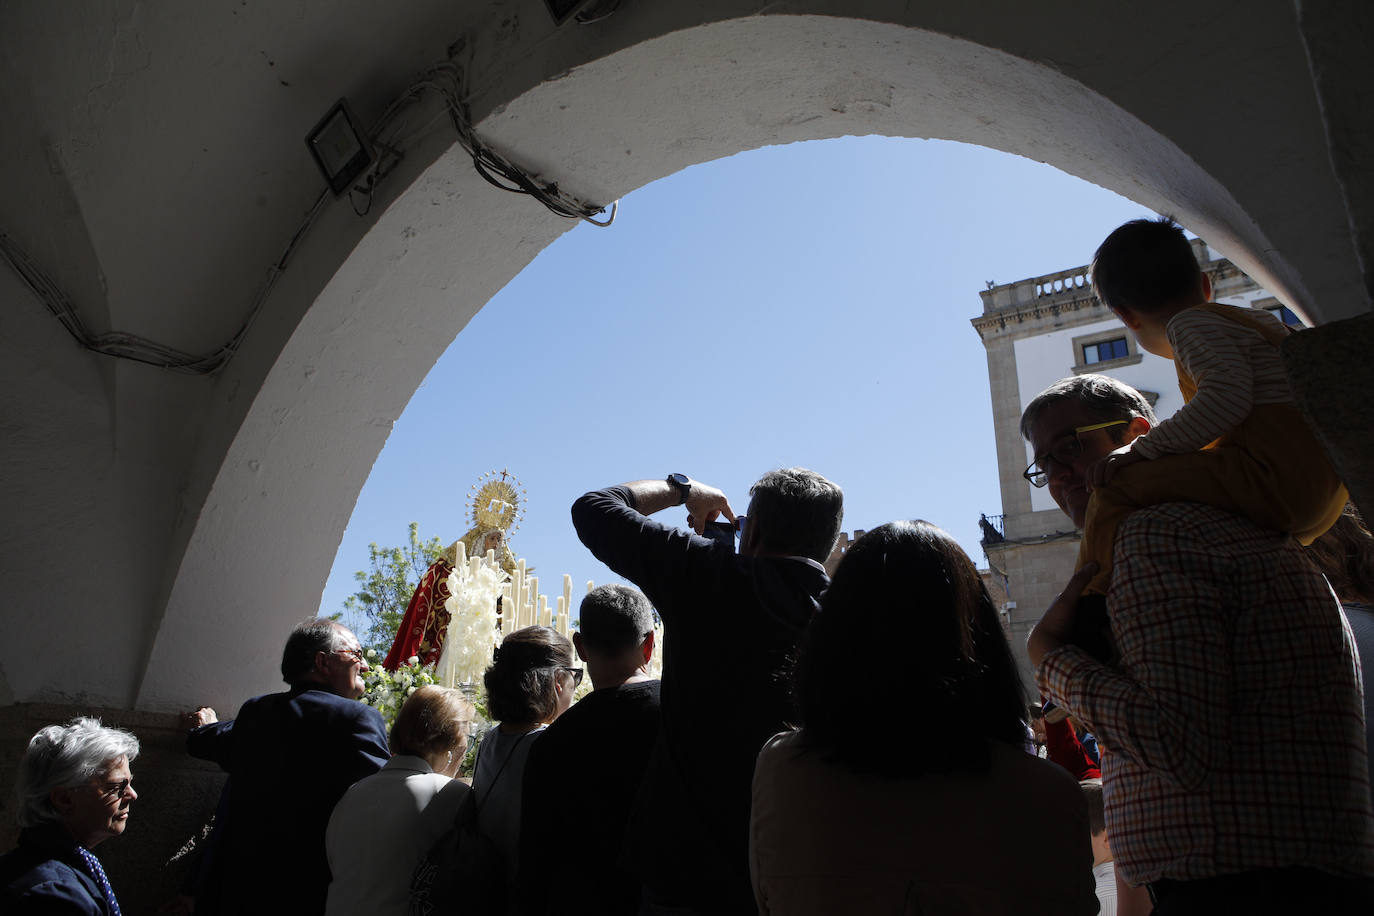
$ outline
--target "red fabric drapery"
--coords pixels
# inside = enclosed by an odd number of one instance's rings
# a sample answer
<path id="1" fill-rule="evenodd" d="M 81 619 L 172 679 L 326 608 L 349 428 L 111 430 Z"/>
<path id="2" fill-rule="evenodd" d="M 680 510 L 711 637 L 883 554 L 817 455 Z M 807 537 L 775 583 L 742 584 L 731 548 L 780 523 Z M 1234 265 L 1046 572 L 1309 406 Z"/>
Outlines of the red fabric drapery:
<path id="1" fill-rule="evenodd" d="M 395 671 L 411 657 L 417 655 L 421 664 L 435 664 L 438 659 L 451 617 L 444 603 L 449 596 L 448 579 L 454 568 L 453 563 L 441 555 L 426 571 L 410 600 L 393 644 L 383 663 L 385 669 Z"/>

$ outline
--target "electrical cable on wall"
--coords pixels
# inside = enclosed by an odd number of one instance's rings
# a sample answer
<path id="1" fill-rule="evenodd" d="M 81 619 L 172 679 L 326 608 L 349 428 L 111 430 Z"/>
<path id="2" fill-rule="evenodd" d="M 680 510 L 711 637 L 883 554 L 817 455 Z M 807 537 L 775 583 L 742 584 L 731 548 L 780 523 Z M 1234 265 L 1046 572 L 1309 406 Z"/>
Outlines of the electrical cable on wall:
<path id="1" fill-rule="evenodd" d="M 406 105 L 414 103 L 427 91 L 436 92 L 442 100 L 461 145 L 472 158 L 475 169 L 484 180 L 502 190 L 532 196 L 552 212 L 566 218 L 579 219 L 601 228 L 609 227 L 614 221 L 619 202 L 611 203 L 609 217 L 597 221 L 596 216 L 607 211 L 605 206 L 584 203 L 561 190 L 556 183 L 545 183 L 492 149 L 474 131 L 464 97 L 462 70 L 452 62 L 443 62 L 424 74 L 389 105 L 369 132 L 370 139 L 380 148 L 396 150 L 401 145 L 385 137 L 385 132 Z M 364 177 L 364 186 L 356 189 L 370 196 L 380 179 L 396 160 L 380 155 L 372 168 Z M 405 138 L 412 142 L 417 133 Z"/>
<path id="2" fill-rule="evenodd" d="M 490 184 L 505 191 L 531 196 L 557 215 L 604 228 L 613 224 L 619 203 L 611 202 L 609 215 L 603 220 L 596 219 L 607 207 L 584 203 L 561 190 L 556 183 L 545 183 L 486 145 L 474 131 L 463 96 L 462 70 L 447 61 L 430 70 L 392 101 L 373 125 L 368 136 L 382 153 L 362 177 L 362 184 L 351 189 L 348 197 L 356 215 L 367 216 L 377 187 L 403 157 L 405 147 L 430 131 L 446 115 L 457 133 L 459 144 L 468 152 L 479 175 Z M 204 354 L 192 354 L 134 334 L 116 331 L 95 335 L 86 328 L 73 304 L 59 286 L 8 236 L 0 232 L 0 255 L 80 346 L 101 354 L 192 375 L 210 375 L 222 369 L 234 356 L 295 251 L 333 194 L 326 189 L 315 201 L 283 251 L 269 269 L 241 325 L 226 343 Z M 401 111 L 429 90 L 440 95 L 444 111 L 403 138 L 389 136 Z M 362 195 L 361 209 L 355 194 Z"/>

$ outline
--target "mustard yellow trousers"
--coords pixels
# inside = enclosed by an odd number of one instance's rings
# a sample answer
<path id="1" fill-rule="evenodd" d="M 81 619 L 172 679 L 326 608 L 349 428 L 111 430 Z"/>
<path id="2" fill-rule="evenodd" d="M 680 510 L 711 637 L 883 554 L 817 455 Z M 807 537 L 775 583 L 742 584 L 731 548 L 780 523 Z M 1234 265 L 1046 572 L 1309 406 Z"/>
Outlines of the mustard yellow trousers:
<path id="1" fill-rule="evenodd" d="M 1142 507 L 1177 501 L 1202 503 L 1242 514 L 1264 527 L 1291 534 L 1306 546 L 1330 528 L 1341 514 L 1349 495 L 1299 409 L 1286 405 L 1257 405 L 1238 427 L 1201 450 L 1139 462 L 1115 474 L 1111 483 L 1091 493 L 1076 569 L 1092 560 L 1100 565 L 1086 592 L 1106 593 L 1110 578 L 1117 529 L 1127 514 Z"/>

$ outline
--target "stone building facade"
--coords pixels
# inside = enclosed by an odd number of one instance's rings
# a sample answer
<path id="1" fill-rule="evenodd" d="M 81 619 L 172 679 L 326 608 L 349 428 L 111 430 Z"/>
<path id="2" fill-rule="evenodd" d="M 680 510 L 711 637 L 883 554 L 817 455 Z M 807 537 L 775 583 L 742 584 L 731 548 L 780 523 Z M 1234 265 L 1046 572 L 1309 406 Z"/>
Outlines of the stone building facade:
<path id="1" fill-rule="evenodd" d="M 1162 420 L 1182 406 L 1173 363 L 1140 350 L 1126 328 L 1093 294 L 1089 269 L 1085 266 L 1006 284 L 990 284 L 982 293 L 983 313 L 971 321 L 986 348 L 998 462 L 1002 514 L 986 519 L 982 542 L 988 566 L 987 577 L 1027 685 L 1034 684 L 1024 646 L 1029 631 L 1072 574 L 1080 534 L 1055 505 L 1047 489 L 1034 489 L 1021 474 L 1034 457 L 1019 431 L 1020 414 L 1032 398 L 1051 383 L 1068 375 L 1098 372 L 1115 377 L 1143 392 Z M 1289 324 L 1301 324 L 1300 319 L 1229 261 L 1197 239 L 1192 241 L 1199 263 L 1213 280 L 1215 301 L 1274 310 Z"/>

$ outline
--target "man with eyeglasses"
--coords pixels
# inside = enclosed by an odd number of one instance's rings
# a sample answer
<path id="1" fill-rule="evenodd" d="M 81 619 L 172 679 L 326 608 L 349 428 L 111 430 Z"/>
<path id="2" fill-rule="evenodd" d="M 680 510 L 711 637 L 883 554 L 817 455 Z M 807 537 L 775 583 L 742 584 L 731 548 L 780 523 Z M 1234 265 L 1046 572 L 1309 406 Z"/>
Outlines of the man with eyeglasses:
<path id="1" fill-rule="evenodd" d="M 1295 540 L 1223 510 L 1195 503 L 1168 503 L 1135 510 L 1119 529 L 1111 588 L 1105 600 L 1110 646 L 1083 647 L 1099 635 L 1080 625 L 1078 597 L 1095 570 L 1092 564 L 1076 573 L 1031 633 L 1027 648 L 1042 693 L 1086 722 L 1100 740 L 1107 823 L 1119 876 L 1150 889 L 1157 916 L 1238 908 L 1254 912 L 1374 912 L 1374 819 L 1370 810 L 1359 673 L 1349 629 L 1329 588 Z M 1107 376 L 1086 375 L 1060 381 L 1032 399 L 1020 422 L 1036 458 L 1025 474 L 1033 485 L 1045 485 L 1063 512 L 1081 528 L 1091 495 L 1085 472 L 1094 462 L 1151 430 L 1154 414 L 1137 391 Z"/>
<path id="2" fill-rule="evenodd" d="M 206 876 L 201 894 L 217 898 L 220 913 L 323 913 L 330 877 L 323 836 L 334 806 L 352 784 L 378 771 L 390 757 L 384 721 L 376 710 L 357 701 L 364 693 L 361 674 L 370 669 L 353 632 L 331 620 L 318 619 L 299 624 L 288 636 L 280 671 L 290 690 L 247 700 L 234 721 L 217 722 L 214 711 L 205 706 L 190 715 L 195 724 L 186 743 L 191 755 L 218 763 L 230 776 L 219 810 L 224 822 L 216 824 L 214 861 L 218 873 Z"/>
<path id="3" fill-rule="evenodd" d="M 642 589 L 665 623 L 661 727 L 630 826 L 625 865 L 637 871 L 644 886 L 643 914 L 754 914 L 756 907 L 749 875 L 748 831 L 754 763 L 765 740 L 784 728 L 792 710 L 782 671 L 828 580 L 823 564 L 836 544 L 842 520 L 841 487 L 809 469 L 791 468 L 766 473 L 751 489 L 748 514 L 735 549 L 736 515 L 723 492 L 679 473 L 655 480 L 641 480 L 585 494 L 571 508 L 579 538 L 599 560 Z M 689 530 L 673 527 L 650 516 L 675 506 L 685 506 Z"/>

